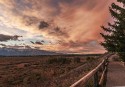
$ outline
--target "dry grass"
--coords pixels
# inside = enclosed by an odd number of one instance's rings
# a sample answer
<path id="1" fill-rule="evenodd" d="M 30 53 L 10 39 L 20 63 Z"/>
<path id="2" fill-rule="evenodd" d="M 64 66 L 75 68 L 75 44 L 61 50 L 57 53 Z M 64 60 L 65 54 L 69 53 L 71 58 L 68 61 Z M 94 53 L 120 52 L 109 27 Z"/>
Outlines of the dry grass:
<path id="1" fill-rule="evenodd" d="M 96 66 L 98 59 L 96 58 L 86 58 L 82 56 L 39 56 L 35 57 L 6 57 L 0 58 L 0 87 L 67 87 L 73 83 L 73 82 L 77 80 L 82 76 L 83 76 L 82 72 L 88 72 L 89 70 Z M 75 72 L 73 70 L 82 65 L 82 67 L 85 63 L 87 67 L 84 67 L 84 71 L 81 68 L 82 71 L 79 72 L 82 73 L 78 75 L 78 73 L 75 74 Z M 76 76 L 75 79 L 73 76 L 73 78 L 72 77 L 73 73 L 72 75 L 73 72 Z M 79 71 L 80 69 L 80 68 L 78 69 Z M 92 66 L 91 64 L 92 62 Z M 95 63 L 95 66 L 94 65 Z"/>

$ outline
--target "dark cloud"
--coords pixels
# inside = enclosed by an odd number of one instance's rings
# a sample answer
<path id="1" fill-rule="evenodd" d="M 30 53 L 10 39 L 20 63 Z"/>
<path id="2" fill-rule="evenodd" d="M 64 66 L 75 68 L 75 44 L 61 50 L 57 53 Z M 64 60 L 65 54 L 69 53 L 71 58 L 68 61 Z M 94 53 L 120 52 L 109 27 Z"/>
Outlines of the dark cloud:
<path id="1" fill-rule="evenodd" d="M 68 33 L 63 30 L 65 28 L 56 27 L 54 28 L 53 28 L 52 32 L 51 30 L 49 34 L 52 35 L 60 37 L 67 37 L 68 38 L 69 37 Z"/>
<path id="2" fill-rule="evenodd" d="M 42 42 L 36 41 L 35 44 L 42 45 L 44 44 Z"/>
<path id="3" fill-rule="evenodd" d="M 35 41 L 37 42 L 29 41 L 33 44 L 40 45 L 43 45 L 44 41 L 43 40 L 41 41 Z"/>
<path id="4" fill-rule="evenodd" d="M 49 24 L 47 22 L 43 21 L 41 21 L 39 25 L 39 29 L 41 29 L 49 27 Z"/>
<path id="5" fill-rule="evenodd" d="M 39 29 L 43 29 L 46 28 L 46 30 L 47 30 L 49 35 L 59 36 L 64 37 L 69 37 L 68 33 L 64 31 L 66 30 L 63 30 L 66 28 L 61 28 L 57 26 L 57 25 L 52 22 L 50 23 L 43 21 L 41 21 L 39 25 Z M 54 26 L 53 27 L 53 25 L 54 25 Z M 55 27 L 56 26 L 58 27 Z"/>
<path id="6" fill-rule="evenodd" d="M 44 40 L 40 41 L 44 43 L 45 41 Z"/>
<path id="7" fill-rule="evenodd" d="M 17 35 L 12 36 L 8 35 L 0 34 L 0 41 L 4 41 L 13 40 L 18 40 L 19 37 L 22 37 Z"/>
<path id="8" fill-rule="evenodd" d="M 24 15 L 23 17 L 25 25 L 28 26 L 37 25 L 38 22 L 39 24 L 40 19 L 36 17 L 30 16 L 26 16 Z"/>
<path id="9" fill-rule="evenodd" d="M 7 45 L 5 44 L 0 44 L 1 46 L 5 47 Z"/>
<path id="10" fill-rule="evenodd" d="M 29 41 L 33 44 L 35 43 L 33 41 Z"/>

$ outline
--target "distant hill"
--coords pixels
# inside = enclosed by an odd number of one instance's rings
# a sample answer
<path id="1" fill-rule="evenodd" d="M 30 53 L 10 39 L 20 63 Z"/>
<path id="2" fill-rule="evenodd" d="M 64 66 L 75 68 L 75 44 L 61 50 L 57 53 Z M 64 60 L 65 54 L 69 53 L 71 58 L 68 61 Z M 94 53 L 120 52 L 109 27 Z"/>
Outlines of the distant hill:
<path id="1" fill-rule="evenodd" d="M 44 55 L 55 55 L 59 53 L 47 51 L 43 50 L 33 49 L 21 49 L 7 48 L 0 48 L 0 56 L 31 56 Z"/>

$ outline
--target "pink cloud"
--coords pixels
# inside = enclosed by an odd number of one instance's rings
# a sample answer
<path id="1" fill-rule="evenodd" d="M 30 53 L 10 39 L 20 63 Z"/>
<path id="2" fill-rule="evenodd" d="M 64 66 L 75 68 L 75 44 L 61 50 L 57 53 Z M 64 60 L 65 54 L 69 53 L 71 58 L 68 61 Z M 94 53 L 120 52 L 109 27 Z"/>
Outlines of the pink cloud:
<path id="1" fill-rule="evenodd" d="M 108 8 L 113 0 L 65 0 L 29 0 L 19 1 L 18 3 L 14 0 L 11 2 L 8 0 L 8 4 L 2 0 L 4 2 L 0 2 L 1 4 L 5 5 L 5 6 L 10 4 L 10 7 L 7 7 L 8 10 L 7 10 L 11 18 L 13 19 L 14 18 L 19 20 L 15 22 L 17 27 L 30 32 L 35 33 L 41 34 L 45 37 L 50 39 L 56 44 L 48 45 L 43 45 L 42 44 L 41 49 L 52 50 L 64 52 L 64 51 L 71 52 L 87 53 L 88 52 L 92 53 L 99 52 L 105 52 L 104 48 L 99 45 L 99 42 L 102 41 L 100 34 L 102 31 L 100 27 L 101 25 L 105 25 L 111 18 L 109 13 Z M 48 25 L 42 29 L 39 28 L 41 21 L 45 21 Z M 9 20 L 8 24 L 14 25 L 14 20 Z"/>

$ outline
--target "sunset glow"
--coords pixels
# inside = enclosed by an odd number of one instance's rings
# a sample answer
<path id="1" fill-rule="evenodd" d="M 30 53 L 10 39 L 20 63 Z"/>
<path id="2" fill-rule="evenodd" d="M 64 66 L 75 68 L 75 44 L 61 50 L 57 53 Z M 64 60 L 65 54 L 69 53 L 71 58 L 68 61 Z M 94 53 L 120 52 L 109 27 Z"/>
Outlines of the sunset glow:
<path id="1" fill-rule="evenodd" d="M 110 5 L 113 0 L 0 0 L 0 47 L 13 48 L 26 48 L 37 49 L 53 51 L 67 53 L 104 53 L 105 51 L 103 47 L 98 44 L 103 40 L 100 34 L 103 30 L 99 27 L 102 25 L 106 25 L 111 19 L 108 9 Z"/>

